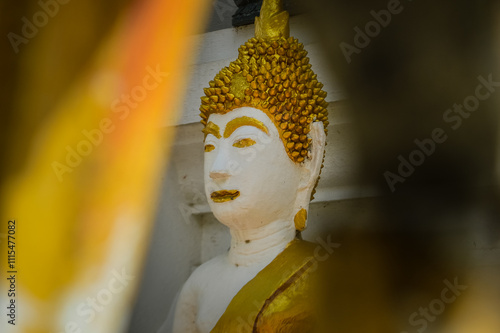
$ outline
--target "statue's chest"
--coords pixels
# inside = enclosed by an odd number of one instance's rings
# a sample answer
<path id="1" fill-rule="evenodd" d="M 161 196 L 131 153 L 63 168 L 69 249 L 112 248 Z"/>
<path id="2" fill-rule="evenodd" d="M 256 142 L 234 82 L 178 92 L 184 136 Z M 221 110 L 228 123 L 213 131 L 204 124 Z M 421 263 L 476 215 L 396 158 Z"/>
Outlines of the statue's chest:
<path id="1" fill-rule="evenodd" d="M 200 286 L 198 302 L 198 310 L 196 323 L 200 332 L 210 332 L 224 312 L 233 298 L 240 290 L 247 283 L 260 271 L 259 269 L 242 267 L 235 269 L 228 267 L 220 267 L 220 269 L 207 272 L 203 282 Z"/>

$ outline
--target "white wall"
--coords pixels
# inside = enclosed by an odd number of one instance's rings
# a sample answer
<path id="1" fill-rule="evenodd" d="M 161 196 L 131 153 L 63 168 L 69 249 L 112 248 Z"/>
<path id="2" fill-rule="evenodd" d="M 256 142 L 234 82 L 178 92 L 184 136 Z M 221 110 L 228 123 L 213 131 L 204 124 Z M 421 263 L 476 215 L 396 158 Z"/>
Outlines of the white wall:
<path id="1" fill-rule="evenodd" d="M 162 180 L 162 192 L 160 197 L 156 220 L 152 234 L 149 253 L 145 265 L 138 298 L 132 317 L 129 332 L 156 332 L 166 319 L 177 293 L 188 276 L 192 273 L 192 268 L 200 264 L 202 230 L 199 226 L 198 217 L 186 214 L 186 209 L 178 198 L 180 190 L 177 173 L 174 167 L 169 167 Z"/>

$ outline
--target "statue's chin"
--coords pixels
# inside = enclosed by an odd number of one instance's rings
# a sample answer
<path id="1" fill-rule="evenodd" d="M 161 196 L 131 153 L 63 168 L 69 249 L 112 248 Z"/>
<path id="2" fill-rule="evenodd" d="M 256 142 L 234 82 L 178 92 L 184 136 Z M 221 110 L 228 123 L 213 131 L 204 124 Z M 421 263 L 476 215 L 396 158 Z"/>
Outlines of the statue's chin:
<path id="1" fill-rule="evenodd" d="M 245 198 L 239 198 L 231 201 L 220 203 L 211 202 L 210 205 L 212 212 L 219 222 L 234 230 L 241 230 L 256 229 L 272 222 L 280 220 L 289 221 L 293 221 L 293 204 L 281 205 L 270 205 L 265 202 L 255 200 L 250 203 L 244 201 Z"/>
<path id="2" fill-rule="evenodd" d="M 239 201 L 242 198 L 237 198 L 233 200 L 222 202 L 211 202 L 210 205 L 212 212 L 219 222 L 225 225 L 230 228 L 239 228 L 243 227 L 247 224 L 247 220 L 252 213 L 248 208 L 243 208 Z"/>

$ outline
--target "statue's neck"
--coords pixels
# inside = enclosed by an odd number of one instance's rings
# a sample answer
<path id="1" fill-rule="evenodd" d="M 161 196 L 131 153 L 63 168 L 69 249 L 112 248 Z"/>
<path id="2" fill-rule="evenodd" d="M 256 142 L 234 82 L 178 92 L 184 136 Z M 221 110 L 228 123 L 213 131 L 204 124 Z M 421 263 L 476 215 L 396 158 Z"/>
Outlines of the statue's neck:
<path id="1" fill-rule="evenodd" d="M 230 262 L 235 265 L 240 266 L 260 265 L 264 266 L 270 263 L 277 255 L 283 251 L 290 241 L 294 239 L 296 234 L 294 224 L 289 221 L 284 221 L 278 220 L 260 227 L 252 229 L 238 229 L 230 228 L 231 238 L 231 247 L 228 256 Z"/>

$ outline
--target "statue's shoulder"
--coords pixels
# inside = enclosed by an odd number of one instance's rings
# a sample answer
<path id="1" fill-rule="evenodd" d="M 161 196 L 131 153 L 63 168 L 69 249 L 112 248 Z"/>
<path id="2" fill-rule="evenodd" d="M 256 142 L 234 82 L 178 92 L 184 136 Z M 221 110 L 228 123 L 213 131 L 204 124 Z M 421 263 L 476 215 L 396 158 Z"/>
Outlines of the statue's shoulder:
<path id="1" fill-rule="evenodd" d="M 227 265 L 227 254 L 222 254 L 211 259 L 207 261 L 199 266 L 194 270 L 189 278 L 186 283 L 189 284 L 200 287 L 203 283 L 207 281 L 207 276 L 213 276 L 223 268 Z"/>

